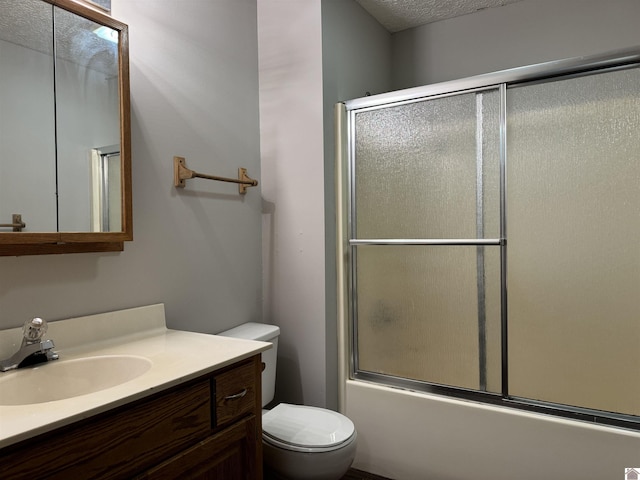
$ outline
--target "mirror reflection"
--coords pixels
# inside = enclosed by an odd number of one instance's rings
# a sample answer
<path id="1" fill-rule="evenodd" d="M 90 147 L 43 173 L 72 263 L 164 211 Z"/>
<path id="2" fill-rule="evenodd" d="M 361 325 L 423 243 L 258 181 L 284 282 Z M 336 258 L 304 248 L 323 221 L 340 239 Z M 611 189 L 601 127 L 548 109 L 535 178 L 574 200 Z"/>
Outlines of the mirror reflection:
<path id="1" fill-rule="evenodd" d="M 93 149 L 91 165 L 92 172 L 91 195 L 91 208 L 92 231 L 118 231 L 122 230 L 121 221 L 122 208 L 120 203 L 121 193 L 121 161 L 120 146 L 116 144 L 98 149 Z"/>
<path id="2" fill-rule="evenodd" d="M 120 102 L 118 48 L 119 32 L 41 0 L 0 0 L 0 224 L 18 212 L 27 226 L 22 232 L 122 232 L 121 207 L 120 157 L 114 153 L 120 151 Z"/>

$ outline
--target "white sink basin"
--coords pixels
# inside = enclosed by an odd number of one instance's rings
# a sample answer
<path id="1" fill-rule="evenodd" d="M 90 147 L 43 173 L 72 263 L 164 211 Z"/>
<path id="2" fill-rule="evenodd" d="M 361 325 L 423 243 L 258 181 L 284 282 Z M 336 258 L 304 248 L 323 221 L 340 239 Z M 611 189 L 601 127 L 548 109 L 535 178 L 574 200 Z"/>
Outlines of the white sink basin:
<path id="1" fill-rule="evenodd" d="M 62 359 L 42 364 L 36 367 L 25 368 L 7 373 L 0 373 L 0 406 L 36 404 L 65 399 L 96 392 L 119 385 L 134 379 L 148 371 L 153 366 L 149 359 L 142 357 L 130 355 L 105 355 L 67 360 Z"/>

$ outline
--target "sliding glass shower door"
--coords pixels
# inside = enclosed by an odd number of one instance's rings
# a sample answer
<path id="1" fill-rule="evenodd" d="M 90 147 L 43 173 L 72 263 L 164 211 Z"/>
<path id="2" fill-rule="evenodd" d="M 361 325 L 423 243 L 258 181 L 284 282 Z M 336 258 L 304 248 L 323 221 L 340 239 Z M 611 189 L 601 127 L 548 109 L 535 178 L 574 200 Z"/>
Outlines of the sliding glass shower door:
<path id="1" fill-rule="evenodd" d="M 464 388 L 500 391 L 500 303 L 499 138 L 499 91 L 494 89 L 405 103 L 387 108 L 359 112 L 355 118 L 355 133 L 353 175 L 353 236 L 355 271 L 355 313 L 357 320 L 358 369 L 364 371 Z"/>
<path id="2" fill-rule="evenodd" d="M 629 69 L 519 87 L 508 90 L 508 216 L 508 298 L 510 395 L 521 397 L 640 416 L 640 69 Z"/>
<path id="3" fill-rule="evenodd" d="M 640 51 L 624 55 L 560 61 L 546 68 L 540 65 L 352 101 L 346 104 L 348 140 L 347 230 L 344 250 L 351 346 L 351 377 L 421 391 L 429 391 L 586 420 L 640 428 Z"/>

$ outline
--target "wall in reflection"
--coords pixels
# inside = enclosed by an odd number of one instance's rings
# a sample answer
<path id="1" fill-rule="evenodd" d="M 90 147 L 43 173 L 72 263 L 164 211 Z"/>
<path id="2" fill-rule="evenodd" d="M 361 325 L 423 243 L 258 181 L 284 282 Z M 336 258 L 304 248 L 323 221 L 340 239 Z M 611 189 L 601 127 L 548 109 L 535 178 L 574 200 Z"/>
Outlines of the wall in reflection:
<path id="1" fill-rule="evenodd" d="M 0 39 L 0 56 L 3 65 L 0 71 L 0 145 L 0 223 L 6 223 L 13 213 L 21 213 L 30 231 L 56 231 L 56 199 L 55 138 L 53 74 L 53 56 L 49 53 L 44 53 Z"/>

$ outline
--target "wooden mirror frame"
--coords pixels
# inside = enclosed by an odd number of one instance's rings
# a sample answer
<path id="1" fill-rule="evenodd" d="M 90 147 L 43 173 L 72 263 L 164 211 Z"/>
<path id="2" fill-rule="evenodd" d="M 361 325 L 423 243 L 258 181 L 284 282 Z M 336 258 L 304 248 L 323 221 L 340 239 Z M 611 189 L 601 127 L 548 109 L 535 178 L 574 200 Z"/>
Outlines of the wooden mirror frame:
<path id="1" fill-rule="evenodd" d="M 43 0 L 43 1 L 118 31 L 119 35 L 118 47 L 119 83 L 121 182 L 122 232 L 0 232 L 0 256 L 10 256 L 94 252 L 108 252 L 123 251 L 125 241 L 133 240 L 132 211 L 131 146 L 128 38 L 128 26 L 89 6 L 72 0 Z"/>

